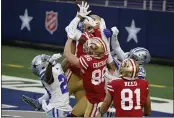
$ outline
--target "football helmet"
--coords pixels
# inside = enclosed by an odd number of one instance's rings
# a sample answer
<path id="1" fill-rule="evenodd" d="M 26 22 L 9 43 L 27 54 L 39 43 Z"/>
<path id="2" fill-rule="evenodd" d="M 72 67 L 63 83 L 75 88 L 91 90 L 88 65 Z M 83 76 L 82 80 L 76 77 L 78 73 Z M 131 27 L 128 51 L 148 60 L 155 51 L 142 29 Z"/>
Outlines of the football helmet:
<path id="1" fill-rule="evenodd" d="M 96 58 L 100 58 L 104 56 L 104 55 L 108 55 L 107 54 L 106 44 L 102 41 L 103 40 L 97 37 L 92 37 L 92 38 L 86 41 L 83 46 L 83 49 L 86 54 L 91 55 Z"/>
<path id="2" fill-rule="evenodd" d="M 150 62 L 151 58 L 150 54 L 148 50 L 142 47 L 136 47 L 138 48 L 131 49 L 129 54 L 129 58 L 134 59 L 137 63 L 141 65 L 144 64 L 148 64 Z"/>
<path id="3" fill-rule="evenodd" d="M 94 32 L 94 28 L 96 25 L 96 24 L 95 20 L 88 16 L 86 16 L 83 22 L 82 24 L 81 22 L 81 27 L 83 27 L 83 32 Z"/>
<path id="4" fill-rule="evenodd" d="M 139 67 L 135 60 L 128 58 L 124 60 L 123 60 L 120 66 L 119 73 L 122 78 L 128 80 L 135 80 L 138 74 L 139 68 Z"/>
<path id="5" fill-rule="evenodd" d="M 96 23 L 96 24 L 100 24 L 101 20 L 101 18 L 97 15 L 92 14 L 92 15 L 89 16 L 94 19 Z"/>
<path id="6" fill-rule="evenodd" d="M 89 16 L 94 19 L 96 23 L 95 29 L 99 29 L 102 30 L 106 29 L 106 27 L 105 20 L 99 16 L 97 15 L 93 15 L 95 14 Z"/>
<path id="7" fill-rule="evenodd" d="M 39 55 L 35 57 L 34 58 L 32 61 L 31 65 L 32 71 L 32 73 L 36 75 L 37 76 L 39 76 L 40 72 L 46 68 L 49 62 L 50 56 L 49 55 L 41 54 L 43 55 Z"/>

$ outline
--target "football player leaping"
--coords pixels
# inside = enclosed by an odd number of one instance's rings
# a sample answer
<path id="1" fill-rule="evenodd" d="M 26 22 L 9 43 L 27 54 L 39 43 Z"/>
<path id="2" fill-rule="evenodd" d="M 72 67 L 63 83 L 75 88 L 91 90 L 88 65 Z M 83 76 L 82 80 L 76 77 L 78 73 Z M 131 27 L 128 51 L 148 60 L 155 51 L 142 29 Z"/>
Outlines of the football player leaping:
<path id="1" fill-rule="evenodd" d="M 115 116 L 118 117 L 141 117 L 149 115 L 151 112 L 151 103 L 149 95 L 148 82 L 147 80 L 141 79 L 140 79 L 137 77 L 138 73 L 138 64 L 132 59 L 126 59 L 121 63 L 119 73 L 120 71 L 120 77 L 118 78 L 116 78 L 107 85 L 107 89 L 108 91 L 106 95 L 105 99 L 103 103 L 99 108 L 99 112 L 97 116 L 99 117 L 104 113 L 106 112 L 113 100 L 114 103 L 114 106 L 116 110 Z M 143 111 L 143 107 L 144 109 L 144 114 Z"/>
<path id="2" fill-rule="evenodd" d="M 66 73 L 66 75 L 68 79 L 68 87 L 71 95 L 73 93 L 75 97 L 77 102 L 73 109 L 71 115 L 68 117 L 79 116 L 84 116 L 85 110 L 87 105 L 87 101 L 85 96 L 85 92 L 83 88 L 83 85 L 80 74 L 80 69 L 75 66 L 71 64 L 68 65 L 70 65 Z M 94 36 L 93 35 L 91 32 L 93 32 L 93 28 L 95 25 L 94 21 L 92 18 L 86 17 L 86 19 L 82 22 L 85 24 L 84 27 L 84 32 L 80 32 L 78 29 L 78 35 L 73 38 L 79 41 L 73 41 L 71 47 L 73 54 L 74 54 L 79 58 L 80 56 L 85 54 L 85 52 L 83 50 L 83 45 L 85 41 Z M 87 3 L 82 2 L 82 5 L 79 5 L 80 9 L 79 13 L 77 13 L 77 16 L 73 19 L 69 25 L 69 26 L 73 26 L 73 27 L 77 28 L 77 26 L 81 19 L 85 16 L 90 13 L 90 11 L 88 11 L 89 4 L 88 6 Z M 63 61 L 65 62 L 64 64 L 65 66 L 67 62 L 65 61 L 66 59 Z M 68 32 L 68 26 L 66 29 L 66 32 Z"/>
<path id="3" fill-rule="evenodd" d="M 143 65 L 149 63 L 151 58 L 150 54 L 148 50 L 142 47 L 138 47 L 130 50 L 130 52 L 125 53 L 121 48 L 117 38 L 117 36 L 119 32 L 117 28 L 116 27 L 112 27 L 111 30 L 112 34 L 111 39 L 111 45 L 113 52 L 113 58 L 115 62 L 117 70 L 119 70 L 119 68 L 121 61 L 127 58 L 131 58 L 135 60 L 139 65 L 139 70 L 138 75 L 139 79 L 145 79 L 146 75 L 146 72 Z M 107 33 L 104 34 L 108 35 Z M 107 31 L 108 33 L 108 30 Z"/>
<path id="4" fill-rule="evenodd" d="M 81 55 L 79 58 L 72 54 L 71 49 L 72 40 L 75 37 L 77 30 L 76 28 L 71 27 L 70 31 L 68 33 L 69 38 L 66 43 L 64 51 L 64 55 L 71 64 L 81 69 L 82 76 L 83 82 L 83 86 L 85 90 L 87 99 L 87 106 L 84 117 L 95 117 L 98 112 L 97 108 L 98 104 L 104 100 L 105 94 L 105 82 L 104 75 L 106 71 L 106 65 L 108 57 L 107 49 L 105 43 L 100 38 L 96 37 L 92 37 L 92 38 L 87 40 L 84 45 L 84 50 L 86 53 L 86 55 Z"/>
<path id="5" fill-rule="evenodd" d="M 40 77 L 41 82 L 46 91 L 46 92 L 42 97 L 37 100 L 33 99 L 29 97 L 25 96 L 22 97 L 24 101 L 33 107 L 34 107 L 35 110 L 40 110 L 42 106 L 42 108 L 51 118 L 54 117 L 65 117 L 70 114 L 71 110 L 72 112 L 72 108 L 69 104 L 69 94 L 67 84 L 67 79 L 65 76 L 61 66 L 57 61 L 61 56 L 60 54 L 54 54 L 51 58 L 47 55 L 39 55 L 35 57 L 32 61 L 32 71 L 35 75 Z M 46 101 L 50 102 L 47 105 Z"/>
<path id="6" fill-rule="evenodd" d="M 76 50 L 75 53 L 78 58 L 82 55 L 85 55 L 85 53 L 83 50 L 83 44 L 90 38 L 95 36 L 103 39 L 101 32 L 101 28 L 105 26 L 102 19 L 98 17 L 96 17 L 96 15 L 91 15 L 91 17 L 88 16 L 86 16 L 90 11 L 89 12 L 87 11 L 89 6 L 87 3 L 82 2 L 82 5 L 77 5 L 80 7 L 80 11 L 77 15 L 66 28 L 66 32 L 68 33 L 68 27 L 72 26 L 73 27 L 77 28 L 78 23 L 80 22 L 82 27 L 84 28 L 79 30 L 81 30 L 80 32 L 78 29 L 78 32 L 76 36 L 75 35 L 74 40 L 76 40 Z M 78 102 L 77 103 L 73 109 L 71 117 L 72 116 L 83 116 L 86 108 L 86 98 L 83 96 L 85 95 L 82 89 L 80 88 L 83 88 L 82 80 L 80 78 L 80 69 L 74 66 L 72 66 L 68 69 L 67 76 L 69 78 L 68 85 L 70 92 L 74 94 Z M 113 60 L 111 54 L 110 55 L 107 61 L 107 62 L 110 68 L 110 72 L 115 72 L 115 65 L 113 64 Z M 80 20 L 83 16 L 84 20 L 82 23 Z M 74 52 L 73 49 L 74 48 L 70 51 Z M 73 47 L 75 47 L 74 45 L 70 47 Z M 110 49 L 107 50 L 110 51 Z M 78 99 L 81 98 L 83 99 Z M 74 44 L 73 42 L 72 44 Z M 83 9 L 85 10 L 82 10 Z M 81 12 L 82 11 L 84 12 Z"/>

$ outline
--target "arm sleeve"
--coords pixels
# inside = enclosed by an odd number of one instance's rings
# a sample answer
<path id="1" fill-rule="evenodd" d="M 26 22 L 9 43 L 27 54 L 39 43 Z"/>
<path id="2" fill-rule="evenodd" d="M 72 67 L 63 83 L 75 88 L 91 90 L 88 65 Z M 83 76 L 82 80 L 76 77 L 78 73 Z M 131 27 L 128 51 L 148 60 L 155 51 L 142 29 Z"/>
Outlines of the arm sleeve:
<path id="1" fill-rule="evenodd" d="M 68 26 L 78 27 L 77 26 L 80 20 L 80 18 L 76 17 L 70 22 L 70 24 Z"/>
<path id="2" fill-rule="evenodd" d="M 106 38 L 102 32 L 101 31 L 103 41 L 105 42 L 108 53 L 108 58 L 107 62 L 108 64 L 112 62 L 113 62 L 113 58 L 110 51 L 110 47 L 108 39 Z"/>
<path id="3" fill-rule="evenodd" d="M 112 81 L 107 84 L 107 89 L 108 91 L 111 95 L 112 97 L 114 94 L 114 92 L 113 81 Z"/>
<path id="4" fill-rule="evenodd" d="M 74 39 L 77 40 L 79 40 L 80 39 L 82 35 L 81 31 L 77 30 L 77 32 Z"/>
<path id="5" fill-rule="evenodd" d="M 49 96 L 47 92 L 45 91 L 44 95 L 38 99 L 38 100 L 41 105 L 43 100 L 48 101 L 49 100 Z"/>
<path id="6" fill-rule="evenodd" d="M 121 47 L 120 46 L 119 42 L 118 41 L 117 37 L 112 36 L 111 43 L 112 48 L 115 52 L 120 60 L 122 61 L 124 59 L 125 55 L 125 54 Z"/>
<path id="7" fill-rule="evenodd" d="M 85 69 L 85 70 L 89 67 L 88 62 L 84 56 L 80 56 L 79 61 L 81 68 Z"/>
<path id="8" fill-rule="evenodd" d="M 107 62 L 109 65 L 112 61 L 113 63 L 113 58 L 110 52 L 109 50 L 108 55 L 109 53 Z"/>
<path id="9" fill-rule="evenodd" d="M 80 19 L 81 18 L 75 17 L 70 23 L 67 27 L 72 27 L 77 28 L 78 22 L 79 24 Z M 79 40 L 82 34 L 81 31 L 80 31 L 77 29 L 77 32 L 75 36 L 75 40 Z M 66 29 L 66 31 L 67 31 L 67 30 Z"/>

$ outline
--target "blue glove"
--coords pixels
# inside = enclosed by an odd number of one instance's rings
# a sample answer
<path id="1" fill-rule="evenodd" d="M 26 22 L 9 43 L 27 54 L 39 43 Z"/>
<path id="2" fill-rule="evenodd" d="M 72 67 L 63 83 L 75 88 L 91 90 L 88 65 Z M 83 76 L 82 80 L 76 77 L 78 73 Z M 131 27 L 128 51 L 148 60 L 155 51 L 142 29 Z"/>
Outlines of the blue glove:
<path id="1" fill-rule="evenodd" d="M 113 33 L 112 31 L 108 29 L 104 29 L 103 31 L 105 36 L 108 38 L 111 38 Z"/>

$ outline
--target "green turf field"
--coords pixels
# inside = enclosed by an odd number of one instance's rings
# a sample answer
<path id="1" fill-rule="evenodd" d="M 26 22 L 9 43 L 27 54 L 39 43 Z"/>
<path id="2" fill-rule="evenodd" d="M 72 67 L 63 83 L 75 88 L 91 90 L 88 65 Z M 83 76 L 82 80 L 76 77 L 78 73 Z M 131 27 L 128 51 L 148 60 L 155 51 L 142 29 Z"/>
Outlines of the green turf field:
<path id="1" fill-rule="evenodd" d="M 34 57 L 35 56 L 39 54 L 52 54 L 57 52 L 46 51 L 44 50 L 29 49 L 27 48 L 11 47 L 7 46 L 2 46 L 2 73 L 3 75 L 7 75 L 21 77 L 29 78 L 34 79 L 39 79 L 31 73 L 31 61 Z M 145 67 L 147 72 L 147 78 L 145 78 L 149 81 L 150 85 L 150 95 L 154 97 L 158 97 L 163 98 L 173 99 L 173 68 L 168 66 L 164 66 L 151 64 Z"/>

